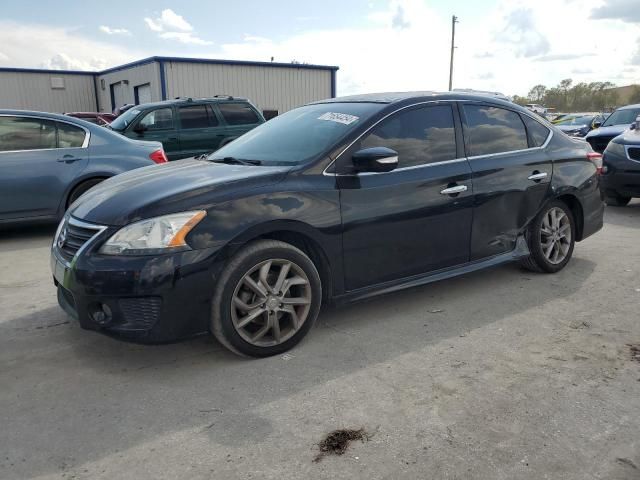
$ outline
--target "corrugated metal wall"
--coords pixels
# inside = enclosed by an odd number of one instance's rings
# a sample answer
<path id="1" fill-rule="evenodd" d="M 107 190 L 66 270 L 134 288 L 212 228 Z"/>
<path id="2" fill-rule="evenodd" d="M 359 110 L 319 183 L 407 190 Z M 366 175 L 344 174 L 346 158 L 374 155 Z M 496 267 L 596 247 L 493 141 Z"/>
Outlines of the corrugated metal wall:
<path id="1" fill-rule="evenodd" d="M 96 75 L 100 111 L 107 112 L 112 112 L 110 85 L 127 80 L 128 84 L 123 86 L 124 97 L 125 103 L 134 103 L 134 88 L 139 85 L 149 83 L 151 88 L 152 101 L 161 101 L 160 74 L 158 62 L 152 62 L 143 65 L 124 69 L 102 74 Z M 104 90 L 102 87 L 102 80 L 104 80 Z M 116 105 L 117 108 L 122 105 Z"/>
<path id="2" fill-rule="evenodd" d="M 275 109 L 282 113 L 306 103 L 331 97 L 331 70 L 258 66 L 207 64 L 164 61 L 167 94 L 167 98 L 184 97 L 206 97 L 218 94 L 226 94 L 248 98 L 260 109 Z"/>
<path id="3" fill-rule="evenodd" d="M 83 75 L 55 73 L 7 72 L 0 72 L 0 108 L 8 108 L 43 111 L 57 113 L 80 111 L 95 111 L 96 105 L 94 83 L 92 74 Z M 56 79 L 63 78 L 64 88 L 52 88 L 52 78 Z"/>

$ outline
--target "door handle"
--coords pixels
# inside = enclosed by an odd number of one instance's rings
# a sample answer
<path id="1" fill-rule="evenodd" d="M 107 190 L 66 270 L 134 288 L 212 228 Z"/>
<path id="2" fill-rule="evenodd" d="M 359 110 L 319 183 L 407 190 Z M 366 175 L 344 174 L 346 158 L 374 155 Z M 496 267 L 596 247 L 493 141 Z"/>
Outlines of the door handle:
<path id="1" fill-rule="evenodd" d="M 168 137 L 167 140 L 170 141 L 176 141 L 179 139 L 176 137 Z"/>
<path id="2" fill-rule="evenodd" d="M 547 172 L 534 172 L 533 174 L 528 177 L 528 179 L 533 181 L 537 182 L 547 177 L 548 176 Z"/>
<path id="3" fill-rule="evenodd" d="M 77 161 L 81 160 L 81 158 L 78 158 L 71 155 L 65 155 L 61 158 L 57 159 L 57 162 L 63 163 L 70 164 Z"/>
<path id="4" fill-rule="evenodd" d="M 457 185 L 445 189 L 440 192 L 441 194 L 446 195 L 456 195 L 461 193 L 467 191 L 468 187 L 465 185 Z"/>

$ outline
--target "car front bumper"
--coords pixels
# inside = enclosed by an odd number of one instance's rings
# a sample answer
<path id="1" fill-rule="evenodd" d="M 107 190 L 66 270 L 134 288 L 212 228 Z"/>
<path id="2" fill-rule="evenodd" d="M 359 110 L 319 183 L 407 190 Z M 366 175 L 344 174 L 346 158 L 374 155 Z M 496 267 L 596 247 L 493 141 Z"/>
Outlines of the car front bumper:
<path id="1" fill-rule="evenodd" d="M 70 261 L 66 260 L 57 247 L 53 245 L 50 261 L 60 306 L 84 328 L 143 342 L 154 343 L 174 341 L 209 331 L 210 312 L 216 275 L 219 268 L 214 251 L 201 250 L 143 257 L 110 256 L 81 252 Z"/>

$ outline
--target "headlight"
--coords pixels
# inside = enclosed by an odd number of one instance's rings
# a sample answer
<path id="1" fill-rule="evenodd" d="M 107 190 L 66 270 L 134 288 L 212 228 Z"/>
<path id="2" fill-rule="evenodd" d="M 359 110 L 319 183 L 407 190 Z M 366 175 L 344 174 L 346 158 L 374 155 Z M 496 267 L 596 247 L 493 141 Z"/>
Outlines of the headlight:
<path id="1" fill-rule="evenodd" d="M 617 156 L 621 157 L 626 158 L 626 153 L 624 145 L 611 141 L 606 148 L 604 154 L 608 156 L 611 155 Z"/>
<path id="2" fill-rule="evenodd" d="M 188 248 L 185 239 L 186 235 L 206 216 L 206 211 L 190 211 L 143 220 L 124 227 L 114 234 L 100 249 L 100 254 L 115 255 L 150 255 Z"/>

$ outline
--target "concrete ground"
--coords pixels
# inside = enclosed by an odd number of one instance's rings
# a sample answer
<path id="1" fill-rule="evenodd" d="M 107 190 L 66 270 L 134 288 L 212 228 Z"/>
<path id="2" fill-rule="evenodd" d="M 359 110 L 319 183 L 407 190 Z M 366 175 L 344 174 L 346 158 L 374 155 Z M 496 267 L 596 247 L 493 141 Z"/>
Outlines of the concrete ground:
<path id="1" fill-rule="evenodd" d="M 0 479 L 115 479 L 126 478 L 263 479 L 356 478 L 379 479 L 640 479 L 640 364 L 632 359 L 629 344 L 640 344 L 640 201 L 625 208 L 607 208 L 605 229 L 577 246 L 571 264 L 557 275 L 532 274 L 510 265 L 324 312 L 307 339 L 289 354 L 263 360 L 246 360 L 229 353 L 209 337 L 172 345 L 144 346 L 126 343 L 81 329 L 58 308 L 48 266 L 48 248 L 54 229 L 41 227 L 0 231 Z M 374 435 L 366 443 L 354 442 L 343 457 L 330 456 L 314 464 L 318 442 L 332 429 L 362 426 Z"/>

